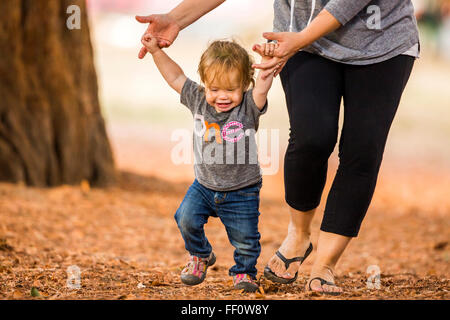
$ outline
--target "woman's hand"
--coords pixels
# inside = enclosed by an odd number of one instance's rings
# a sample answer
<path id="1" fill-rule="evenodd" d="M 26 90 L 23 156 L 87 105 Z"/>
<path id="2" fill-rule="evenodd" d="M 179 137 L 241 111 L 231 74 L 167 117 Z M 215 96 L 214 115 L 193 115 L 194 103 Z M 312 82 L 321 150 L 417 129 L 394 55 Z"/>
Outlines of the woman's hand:
<path id="1" fill-rule="evenodd" d="M 273 72 L 276 77 L 281 71 L 289 59 L 300 50 L 305 47 L 331 32 L 341 27 L 340 22 L 330 13 L 326 10 L 324 8 L 311 23 L 311 24 L 300 32 L 296 33 L 291 32 L 269 33 L 264 33 L 263 37 L 269 40 L 276 40 L 280 46 L 274 52 L 273 57 L 270 61 L 252 66 L 255 68 L 263 70 L 263 77 L 266 77 Z M 253 49 L 258 52 L 256 46 Z"/>
<path id="2" fill-rule="evenodd" d="M 273 56 L 270 60 L 262 63 L 253 65 L 253 68 L 260 69 L 262 70 L 262 75 L 263 79 L 267 78 L 270 74 L 274 74 L 275 78 L 279 74 L 289 59 L 302 48 L 305 46 L 302 33 L 286 32 L 275 33 L 272 32 L 268 33 L 264 33 L 263 37 L 268 40 L 276 40 L 278 45 L 274 51 L 267 51 L 267 45 L 265 48 L 260 45 L 255 45 L 252 49 L 260 55 Z"/>
<path id="3" fill-rule="evenodd" d="M 156 15 L 144 16 L 136 16 L 136 20 L 141 23 L 150 23 L 145 33 L 150 35 L 154 37 L 158 40 L 158 46 L 161 48 L 169 47 L 173 43 L 177 37 L 181 29 L 175 20 L 168 14 L 154 14 Z M 144 58 L 148 51 L 146 47 L 144 46 L 139 53 L 139 58 L 142 59 Z"/>

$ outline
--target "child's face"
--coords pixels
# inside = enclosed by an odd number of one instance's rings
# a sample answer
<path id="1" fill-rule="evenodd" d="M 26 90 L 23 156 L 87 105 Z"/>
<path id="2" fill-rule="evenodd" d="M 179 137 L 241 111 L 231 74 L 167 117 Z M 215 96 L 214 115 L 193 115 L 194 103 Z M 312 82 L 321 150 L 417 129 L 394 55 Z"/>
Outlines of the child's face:
<path id="1" fill-rule="evenodd" d="M 242 101 L 243 97 L 244 89 L 240 80 L 239 72 L 237 70 L 230 73 L 229 77 L 229 81 L 221 81 L 220 77 L 216 77 L 211 83 L 205 83 L 205 91 L 206 99 L 209 105 L 213 106 L 218 113 L 226 112 L 231 110 L 237 106 L 239 106 Z M 227 82 L 227 85 L 222 84 Z"/>

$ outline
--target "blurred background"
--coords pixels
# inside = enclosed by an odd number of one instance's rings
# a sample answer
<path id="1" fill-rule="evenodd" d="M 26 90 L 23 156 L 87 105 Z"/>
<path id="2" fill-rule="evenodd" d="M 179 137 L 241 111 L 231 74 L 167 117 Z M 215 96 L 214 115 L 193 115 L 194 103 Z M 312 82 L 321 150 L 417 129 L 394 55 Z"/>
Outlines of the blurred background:
<path id="1" fill-rule="evenodd" d="M 92 38 L 94 44 L 97 70 L 99 78 L 101 103 L 106 120 L 118 167 L 145 174 L 150 174 L 174 181 L 190 181 L 193 177 L 192 165 L 176 165 L 170 161 L 171 150 L 178 143 L 170 140 L 173 130 L 183 128 L 192 129 L 191 114 L 179 102 L 178 96 L 163 80 L 149 56 L 142 60 L 136 58 L 140 47 L 140 38 L 147 26 L 136 22 L 133 16 L 167 12 L 178 4 L 180 0 L 89 0 Z M 421 58 L 417 61 L 404 95 L 389 137 L 382 169 L 387 174 L 390 170 L 398 175 L 405 171 L 406 180 L 412 171 L 417 172 L 425 170 L 429 174 L 435 173 L 442 178 L 450 166 L 450 0 L 415 0 L 416 15 L 420 25 L 421 45 Z M 228 0 L 221 6 L 181 32 L 179 39 L 166 51 L 183 69 L 187 75 L 198 82 L 197 65 L 201 54 L 210 40 L 233 37 L 250 50 L 252 44 L 263 41 L 261 33 L 272 30 L 273 12 L 273 2 L 254 0 Z M 282 159 L 288 138 L 288 119 L 283 91 L 278 77 L 269 95 L 270 110 L 261 120 L 261 128 L 280 130 L 280 158 L 278 175 L 265 177 L 267 182 L 282 186 Z M 278 192 L 267 190 L 267 196 L 284 197 L 280 188 Z M 336 150 L 330 161 L 330 168 L 337 164 Z M 403 185 L 410 183 L 400 179 Z"/>

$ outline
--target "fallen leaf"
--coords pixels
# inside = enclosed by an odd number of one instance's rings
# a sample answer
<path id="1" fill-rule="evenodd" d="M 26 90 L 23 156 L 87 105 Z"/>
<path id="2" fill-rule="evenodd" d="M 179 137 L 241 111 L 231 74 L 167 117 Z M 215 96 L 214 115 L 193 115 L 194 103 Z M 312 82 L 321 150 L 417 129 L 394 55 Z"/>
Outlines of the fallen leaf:
<path id="1" fill-rule="evenodd" d="M 165 285 L 161 282 L 157 280 L 155 280 L 151 282 L 151 286 L 162 286 Z"/>
<path id="2" fill-rule="evenodd" d="M 134 298 L 134 296 L 130 294 L 126 294 L 128 295 L 122 295 L 117 298 L 119 300 L 130 300 Z"/>
<path id="3" fill-rule="evenodd" d="M 448 245 L 448 241 L 442 241 L 437 243 L 436 243 L 433 248 L 435 250 L 441 250 L 446 249 L 444 248 Z"/>
<path id="4" fill-rule="evenodd" d="M 259 292 L 263 295 L 265 295 L 265 292 L 263 286 L 259 286 Z"/>
<path id="5" fill-rule="evenodd" d="M 13 251 L 13 247 L 8 244 L 6 239 L 5 238 L 1 238 L 0 241 L 0 251 Z"/>
<path id="6" fill-rule="evenodd" d="M 19 299 L 23 298 L 23 297 L 22 293 L 18 290 L 15 290 L 13 293 L 13 298 L 15 299 Z"/>
<path id="7" fill-rule="evenodd" d="M 42 285 L 39 280 L 35 280 L 32 285 L 37 288 L 42 286 Z"/>
<path id="8" fill-rule="evenodd" d="M 164 283 L 171 283 L 173 281 L 173 277 L 168 273 L 165 275 L 164 275 L 163 279 Z"/>
<path id="9" fill-rule="evenodd" d="M 39 291 L 38 290 L 36 287 L 32 287 L 31 292 L 30 291 L 31 296 L 35 297 L 39 297 L 40 295 Z"/>
<path id="10" fill-rule="evenodd" d="M 265 297 L 266 296 L 258 291 L 255 292 L 255 297 L 260 299 L 264 299 Z"/>
<path id="11" fill-rule="evenodd" d="M 129 266 L 129 263 L 121 259 L 119 259 L 119 262 L 128 266 Z"/>

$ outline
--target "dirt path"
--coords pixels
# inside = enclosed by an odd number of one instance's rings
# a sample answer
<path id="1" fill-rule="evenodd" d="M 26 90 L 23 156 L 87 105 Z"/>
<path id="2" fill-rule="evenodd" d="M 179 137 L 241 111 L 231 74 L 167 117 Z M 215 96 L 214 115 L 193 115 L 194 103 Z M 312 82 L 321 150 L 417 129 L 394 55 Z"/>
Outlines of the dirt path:
<path id="1" fill-rule="evenodd" d="M 193 288 L 182 285 L 179 280 L 179 274 L 188 257 L 173 217 L 192 179 L 192 169 L 189 165 L 175 166 L 171 163 L 168 136 L 161 133 L 155 140 L 155 132 L 144 133 L 114 129 L 111 135 L 120 176 L 117 186 L 106 190 L 92 189 L 87 186 L 64 186 L 52 189 L 27 188 L 20 185 L 0 184 L 0 299 L 35 299 L 29 294 L 34 286 L 38 291 L 41 299 L 323 299 L 323 297 L 305 292 L 303 288 L 316 251 L 303 264 L 296 284 L 276 287 L 261 278 L 263 267 L 284 239 L 288 223 L 288 210 L 283 198 L 282 169 L 276 176 L 265 176 L 262 192 L 260 228 L 262 252 L 257 266 L 263 292 L 247 295 L 232 290 L 228 270 L 233 264 L 233 248 L 229 243 L 224 228 L 217 219 L 211 219 L 206 228 L 207 235 L 218 257 L 216 265 L 209 271 L 205 283 Z M 358 238 L 351 243 L 337 266 L 337 282 L 345 288 L 344 299 L 449 299 L 450 221 L 450 172 L 437 163 L 394 161 L 388 158 L 383 165 L 374 198 Z M 78 290 L 67 287 L 68 267 L 77 266 L 81 273 L 81 286 Z M 380 289 L 368 289 L 367 284 L 369 266 L 378 267 L 381 274 Z M 318 213 L 313 222 L 312 243 L 316 244 L 322 215 Z M 330 160 L 329 178 L 324 193 L 326 197 L 335 172 L 336 158 Z M 325 198 L 317 212 L 323 212 Z"/>
<path id="2" fill-rule="evenodd" d="M 233 264 L 232 256 L 233 250 L 228 241 L 223 227 L 217 219 L 211 219 L 205 229 L 218 257 L 217 264 L 210 270 L 206 281 L 197 287 L 189 288 L 179 282 L 179 273 L 187 258 L 183 243 L 173 219 L 173 215 L 189 183 L 174 183 L 129 173 L 121 173 L 120 183 L 114 188 L 103 190 L 67 186 L 45 190 L 7 184 L 0 184 L 0 299 L 29 299 L 31 287 L 36 287 L 43 299 L 322 299 L 322 297 L 304 291 L 303 287 L 316 252 L 302 266 L 299 279 L 294 285 L 277 287 L 262 279 L 264 293 L 245 295 L 232 290 L 228 270 Z M 405 201 L 405 195 L 393 194 L 391 188 L 378 189 L 376 200 L 365 221 L 359 238 L 350 244 L 337 268 L 338 282 L 346 289 L 343 299 L 450 299 L 448 271 L 450 253 L 448 243 L 449 227 L 448 216 L 449 202 L 429 207 L 426 212 L 411 202 L 399 203 L 395 198 Z M 261 207 L 262 254 L 257 266 L 261 276 L 264 265 L 283 240 L 287 225 L 287 209 L 282 200 L 262 200 Z M 81 287 L 78 291 L 67 288 L 67 267 L 77 265 L 81 271 Z M 381 273 L 380 290 L 367 288 L 367 268 L 371 265 L 379 266 Z M 319 214 L 313 221 L 313 244 L 317 239 L 317 232 L 321 218 Z M 434 183 L 418 177 L 422 183 Z M 271 188 L 267 184 L 262 188 Z"/>

